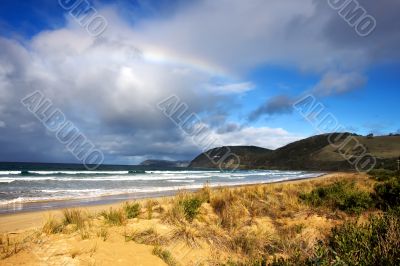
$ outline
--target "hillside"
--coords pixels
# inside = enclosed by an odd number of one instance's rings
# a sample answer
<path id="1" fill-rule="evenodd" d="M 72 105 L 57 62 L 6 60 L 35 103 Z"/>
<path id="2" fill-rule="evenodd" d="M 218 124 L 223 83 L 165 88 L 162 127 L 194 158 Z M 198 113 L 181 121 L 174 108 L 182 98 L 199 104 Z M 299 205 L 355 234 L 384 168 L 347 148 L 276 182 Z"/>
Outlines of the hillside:
<path id="1" fill-rule="evenodd" d="M 366 137 L 348 133 L 337 133 L 330 135 L 334 145 L 330 145 L 328 134 L 320 135 L 315 136 L 291 143 L 285 146 L 275 150 L 270 150 L 253 146 L 249 147 L 230 147 L 216 148 L 206 152 L 214 157 L 218 151 L 222 152 L 228 148 L 240 158 L 240 168 L 247 169 L 255 169 L 259 168 L 268 169 L 322 170 L 326 171 L 347 170 L 353 170 L 354 166 L 347 161 L 343 155 L 347 156 L 351 161 L 356 161 L 367 153 L 371 154 L 377 161 L 377 167 L 395 168 L 397 159 L 400 155 L 400 135 L 388 136 Z M 204 153 L 195 158 L 191 163 L 189 167 L 198 168 L 218 168 L 219 166 L 211 162 Z"/>
<path id="2" fill-rule="evenodd" d="M 254 146 L 227 146 L 225 147 L 215 148 L 201 154 L 191 161 L 189 167 L 196 168 L 214 168 L 215 164 L 208 158 L 213 158 L 213 160 L 217 161 L 227 154 L 233 154 L 237 155 L 240 159 L 240 163 L 242 168 L 253 167 L 257 167 L 258 160 L 262 160 L 267 155 L 273 152 L 272 150 Z"/>

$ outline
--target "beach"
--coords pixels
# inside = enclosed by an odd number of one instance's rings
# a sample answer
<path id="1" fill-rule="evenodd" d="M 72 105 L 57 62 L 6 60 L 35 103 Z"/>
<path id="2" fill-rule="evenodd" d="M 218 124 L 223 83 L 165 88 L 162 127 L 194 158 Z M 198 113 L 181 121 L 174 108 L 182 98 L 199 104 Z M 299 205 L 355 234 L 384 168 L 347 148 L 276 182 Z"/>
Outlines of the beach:
<path id="1" fill-rule="evenodd" d="M 353 184 L 362 191 L 371 190 L 374 183 L 364 174 L 339 172 L 327 174 L 312 178 L 288 181 L 279 181 L 269 184 L 256 184 L 211 188 L 207 184 L 197 191 L 179 191 L 176 195 L 110 203 L 75 208 L 34 211 L 0 215 L 0 227 L 2 259 L 0 265 L 170 265 L 214 265 L 231 260 L 245 262 L 260 253 L 265 245 L 283 246 L 275 252 L 275 256 L 293 256 L 297 250 L 293 248 L 303 246 L 302 253 L 307 254 L 313 249 L 320 239 L 325 238 L 333 227 L 341 224 L 352 216 L 344 212 L 327 209 L 316 209 L 299 200 L 299 195 L 310 192 L 315 188 L 341 182 Z M 368 213 L 360 215 L 359 219 L 367 219 Z"/>
<path id="2" fill-rule="evenodd" d="M 150 199 L 157 200 L 167 199 L 177 193 L 172 191 L 170 194 L 162 197 L 143 196 L 143 198 L 129 198 L 129 194 L 122 197 L 124 199 L 112 198 L 90 202 L 84 201 L 56 201 L 54 206 L 61 206 L 59 207 L 54 207 L 49 210 L 40 210 L 40 206 L 44 205 L 48 206 L 52 206 L 50 201 L 44 202 L 32 203 L 30 204 L 39 206 L 38 208 L 26 208 L 23 212 L 11 213 L 11 212 L 0 214 L 0 233 L 12 232 L 32 228 L 40 227 L 47 216 L 61 217 L 62 215 L 61 209 L 70 208 L 81 208 L 86 210 L 89 212 L 99 212 L 106 209 L 121 207 L 124 201 L 135 200 L 139 202 L 143 202 Z M 296 183 L 304 181 L 309 181 L 315 179 L 321 179 L 343 174 L 341 173 L 331 173 L 329 174 L 307 178 L 308 179 L 301 178 L 288 181 L 281 181 L 269 182 L 272 183 Z M 229 187 L 233 188 L 238 187 L 244 187 L 257 186 L 261 184 L 250 184 L 246 185 L 234 185 Z M 195 189 L 185 189 L 188 191 L 195 191 Z"/>

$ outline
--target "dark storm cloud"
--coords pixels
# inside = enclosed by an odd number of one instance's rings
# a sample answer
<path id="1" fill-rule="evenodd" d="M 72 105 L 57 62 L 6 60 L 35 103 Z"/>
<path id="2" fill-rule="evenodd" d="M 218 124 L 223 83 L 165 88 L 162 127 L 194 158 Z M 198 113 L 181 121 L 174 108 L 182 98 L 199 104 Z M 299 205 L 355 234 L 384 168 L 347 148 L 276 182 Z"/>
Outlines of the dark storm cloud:
<path id="1" fill-rule="evenodd" d="M 265 115 L 271 116 L 281 114 L 288 114 L 292 112 L 293 110 L 293 104 L 295 100 L 290 97 L 286 95 L 279 95 L 267 100 L 264 104 L 259 107 L 249 115 L 249 121 L 253 121 Z"/>

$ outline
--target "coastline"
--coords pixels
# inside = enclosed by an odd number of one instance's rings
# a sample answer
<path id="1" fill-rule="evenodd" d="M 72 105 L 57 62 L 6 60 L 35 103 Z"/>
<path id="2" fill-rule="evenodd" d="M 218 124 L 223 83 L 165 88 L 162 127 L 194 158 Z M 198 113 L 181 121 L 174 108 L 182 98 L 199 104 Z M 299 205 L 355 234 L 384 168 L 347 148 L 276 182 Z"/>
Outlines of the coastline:
<path id="1" fill-rule="evenodd" d="M 14 213 L 4 213 L 0 215 L 0 233 L 8 233 L 17 232 L 22 230 L 33 229 L 42 226 L 43 222 L 47 217 L 52 216 L 56 218 L 62 216 L 62 210 L 66 208 L 82 208 L 90 213 L 94 213 L 111 208 L 117 208 L 121 206 L 121 204 L 129 199 L 122 199 L 117 201 L 99 204 L 85 205 L 79 205 L 75 206 L 66 204 L 59 208 L 43 210 L 37 210 Z M 328 178 L 343 174 L 343 172 L 330 172 L 317 177 L 303 178 L 265 183 L 264 183 L 230 186 L 225 186 L 215 187 L 212 189 L 221 188 L 225 188 L 232 189 L 240 187 L 252 187 L 262 185 L 264 186 L 276 184 L 292 184 Z M 135 200 L 139 202 L 151 199 L 158 200 L 167 199 L 175 195 L 176 191 L 171 195 L 153 197 L 149 197 L 138 199 L 130 199 L 131 200 Z"/>

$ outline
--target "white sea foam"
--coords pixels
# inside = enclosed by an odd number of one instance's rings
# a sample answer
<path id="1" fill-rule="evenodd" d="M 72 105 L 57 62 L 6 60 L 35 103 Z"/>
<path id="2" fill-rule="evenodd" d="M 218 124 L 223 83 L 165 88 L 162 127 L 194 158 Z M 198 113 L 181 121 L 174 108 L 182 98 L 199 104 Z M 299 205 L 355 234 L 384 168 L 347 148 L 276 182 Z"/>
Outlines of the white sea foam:
<path id="1" fill-rule="evenodd" d="M 20 174 L 20 171 L 0 171 L 0 175 L 15 175 Z"/>
<path id="2" fill-rule="evenodd" d="M 20 204 L 30 202 L 51 201 L 60 200 L 85 199 L 126 194 L 141 195 L 155 193 L 160 193 L 182 189 L 192 190 L 202 188 L 205 181 L 209 181 L 210 186 L 214 187 L 219 186 L 233 186 L 251 184 L 267 183 L 297 179 L 315 177 L 321 175 L 321 173 L 315 173 L 296 171 L 276 171 L 261 170 L 259 171 L 245 171 L 231 172 L 209 171 L 149 171 L 144 174 L 128 174 L 128 171 L 86 171 L 97 175 L 90 175 L 84 176 L 82 171 L 63 171 L 64 175 L 60 175 L 58 171 L 34 171 L 35 175 L 12 175 L 9 170 L 0 172 L 0 191 L 4 194 L 10 193 L 8 199 L 0 200 L 0 205 Z M 10 199 L 10 195 L 15 195 L 17 192 L 18 198 Z M 10 175 L 2 176 L 6 171 Z M 79 172 L 81 175 L 74 175 Z M 13 182 L 24 181 L 20 183 Z"/>

